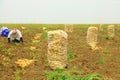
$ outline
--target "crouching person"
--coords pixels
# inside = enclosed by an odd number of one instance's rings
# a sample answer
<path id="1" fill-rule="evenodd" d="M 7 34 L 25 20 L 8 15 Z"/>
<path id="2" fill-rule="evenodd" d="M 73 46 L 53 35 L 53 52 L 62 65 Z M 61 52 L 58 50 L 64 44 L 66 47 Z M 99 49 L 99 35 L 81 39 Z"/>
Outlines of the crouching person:
<path id="1" fill-rule="evenodd" d="M 11 30 L 8 35 L 8 43 L 12 42 L 10 41 L 18 43 L 20 42 L 23 42 L 22 34 L 21 34 L 20 30 L 19 30 L 15 28 L 16 29 Z"/>
<path id="2" fill-rule="evenodd" d="M 0 28 L 0 36 L 5 37 L 7 37 L 9 33 L 9 31 L 7 27 L 4 27 Z"/>

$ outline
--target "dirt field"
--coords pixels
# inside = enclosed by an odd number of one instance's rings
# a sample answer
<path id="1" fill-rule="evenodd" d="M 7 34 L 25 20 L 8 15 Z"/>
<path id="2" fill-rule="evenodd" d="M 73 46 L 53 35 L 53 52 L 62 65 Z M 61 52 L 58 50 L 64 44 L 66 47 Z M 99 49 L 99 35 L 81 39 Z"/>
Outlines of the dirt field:
<path id="1" fill-rule="evenodd" d="M 62 24 L 56 24 L 58 25 L 52 24 L 47 25 L 45 24 L 0 24 L 0 26 L 6 26 L 10 29 L 15 27 L 21 30 L 23 37 L 24 43 L 16 43 L 18 44 L 13 43 L 9 43 L 7 42 L 7 38 L 1 37 L 0 38 L 0 80 L 47 80 L 46 76 L 44 74 L 45 71 L 52 71 L 49 66 L 46 55 L 47 53 L 47 40 L 46 35 L 43 31 L 42 28 L 46 26 L 48 31 L 53 30 L 60 29 L 64 30 L 64 25 Z M 105 25 L 104 30 L 103 32 L 99 32 L 98 35 L 98 42 L 97 46 L 101 48 L 100 49 L 94 51 L 89 48 L 89 46 L 87 46 L 86 39 L 87 31 L 88 27 L 92 25 L 84 25 L 76 24 L 75 26 L 74 24 L 74 29 L 73 33 L 68 33 L 68 51 L 67 49 L 69 55 L 68 64 L 66 71 L 68 72 L 72 70 L 81 72 L 83 76 L 85 76 L 89 74 L 96 73 L 103 75 L 104 79 L 105 80 L 120 80 L 120 30 L 119 30 L 116 25 L 115 31 L 115 35 L 114 39 L 106 39 L 107 30 L 107 26 L 109 25 Z M 25 70 L 23 70 L 14 62 L 18 60 L 19 59 L 33 59 L 36 61 L 23 69 Z M 33 42 L 34 38 L 34 37 L 37 33 L 41 33 L 40 41 L 38 42 Z M 24 31 L 23 29 L 22 31 L 21 26 L 25 26 L 26 28 Z M 36 47 L 36 49 L 30 49 L 30 47 Z M 97 23 L 95 26 L 98 27 Z M 50 79 L 53 80 L 58 80 L 56 79 Z M 99 79 L 93 79 L 96 80 L 101 80 Z M 67 80 L 65 79 L 60 79 L 63 80 Z M 88 80 L 92 80 L 90 79 L 85 79 Z M 77 79 L 72 79 L 75 80 Z"/>

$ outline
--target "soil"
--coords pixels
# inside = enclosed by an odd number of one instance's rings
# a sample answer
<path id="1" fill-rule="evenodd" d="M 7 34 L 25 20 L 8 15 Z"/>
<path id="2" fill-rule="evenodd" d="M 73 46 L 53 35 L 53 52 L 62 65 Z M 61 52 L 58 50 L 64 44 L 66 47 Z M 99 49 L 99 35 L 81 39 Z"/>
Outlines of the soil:
<path id="1" fill-rule="evenodd" d="M 74 30 L 72 33 L 68 33 L 68 53 L 73 53 L 77 56 L 75 58 L 71 59 L 68 60 L 68 63 L 67 70 L 71 70 L 71 69 L 79 71 L 84 73 L 84 75 L 86 75 L 92 73 L 98 73 L 103 75 L 109 79 L 107 80 L 119 80 L 120 78 L 120 35 L 119 30 L 116 30 L 116 33 L 114 38 L 112 39 L 107 39 L 104 37 L 98 35 L 98 42 L 97 46 L 100 48 L 97 50 L 91 50 L 89 46 L 87 45 L 86 40 L 87 31 L 88 27 L 79 27 L 82 25 L 76 25 L 74 26 Z M 30 66 L 25 67 L 25 71 L 24 72 L 19 74 L 22 79 L 23 80 L 45 80 L 44 71 L 51 71 L 51 69 L 48 64 L 46 55 L 47 53 L 47 39 L 42 35 L 40 39 L 40 42 L 36 43 L 31 42 L 34 38 L 35 34 L 44 32 L 42 31 L 42 27 L 44 27 L 45 26 L 39 27 L 39 28 L 33 25 L 32 24 L 32 28 L 23 24 L 23 26 L 27 26 L 25 30 L 21 30 L 20 25 L 17 25 L 18 29 L 20 29 L 22 33 L 24 42 L 15 44 L 16 43 L 9 43 L 7 42 L 7 38 L 3 37 L 0 37 L 0 80 L 17 80 L 15 75 L 15 71 L 16 72 L 22 69 L 14 62 L 20 59 L 33 59 L 33 58 L 37 59 L 34 63 L 29 65 Z M 59 29 L 63 29 L 64 26 L 62 24 L 61 26 L 55 25 L 49 25 L 54 27 L 50 27 L 49 30 Z M 30 46 L 33 46 L 37 48 L 34 50 L 30 50 Z M 107 34 L 107 32 L 103 31 L 104 32 L 100 32 L 97 34 Z M 32 54 L 33 52 L 34 56 L 31 56 L 30 53 Z M 102 62 L 102 58 L 104 59 L 103 64 Z M 10 59 L 5 59 L 8 58 Z"/>

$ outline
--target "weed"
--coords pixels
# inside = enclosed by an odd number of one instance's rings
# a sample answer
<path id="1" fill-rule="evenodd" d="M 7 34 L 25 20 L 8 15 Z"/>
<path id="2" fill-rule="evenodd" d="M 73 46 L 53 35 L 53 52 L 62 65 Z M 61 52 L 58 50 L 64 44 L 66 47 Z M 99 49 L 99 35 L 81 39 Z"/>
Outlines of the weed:
<path id="1" fill-rule="evenodd" d="M 65 71 L 61 69 L 60 71 L 60 69 L 56 69 L 56 70 L 48 72 L 44 72 L 44 75 L 48 77 L 47 78 L 46 80 L 70 80 L 69 75 L 68 74 L 64 72 Z"/>
<path id="2" fill-rule="evenodd" d="M 17 70 L 14 72 L 15 78 L 15 80 L 22 80 L 22 77 L 21 79 L 20 75 L 22 71 L 21 70 Z"/>
<path id="3" fill-rule="evenodd" d="M 65 71 L 67 69 L 61 69 L 57 68 L 57 69 L 52 70 L 58 72 L 60 72 L 58 73 Z"/>
<path id="4" fill-rule="evenodd" d="M 40 54 L 32 52 L 28 53 L 30 54 L 30 59 L 34 59 L 39 60 L 40 58 Z"/>
<path id="5" fill-rule="evenodd" d="M 84 78 L 82 79 L 85 80 L 102 80 L 102 75 L 95 73 L 93 74 L 91 74 Z"/>
<path id="6" fill-rule="evenodd" d="M 6 49 L 4 49 L 1 51 L 5 53 L 9 50 L 5 48 Z"/>
<path id="7" fill-rule="evenodd" d="M 74 70 L 71 70 L 70 73 L 72 75 L 82 75 L 82 72 Z"/>
<path id="8" fill-rule="evenodd" d="M 105 61 L 104 56 L 100 56 L 99 61 L 100 64 L 105 64 Z"/>
<path id="9" fill-rule="evenodd" d="M 48 35 L 46 31 L 45 30 L 42 34 L 45 39 L 49 38 L 48 37 Z"/>
<path id="10" fill-rule="evenodd" d="M 3 60 L 9 62 L 11 61 L 9 57 L 4 57 Z"/>
<path id="11" fill-rule="evenodd" d="M 87 75 L 89 76 L 84 77 L 81 73 L 82 72 L 77 71 L 73 70 L 75 71 L 70 71 L 70 72 L 63 69 L 61 70 L 62 69 L 59 69 L 51 71 L 47 72 L 44 72 L 44 75 L 48 78 L 44 80 L 103 80 L 102 77 L 102 75 L 95 73 Z M 74 75 L 73 76 L 73 74 L 74 74 Z"/>
<path id="12" fill-rule="evenodd" d="M 105 38 L 110 40 L 113 39 L 113 38 L 105 34 L 98 34 L 98 36 Z"/>
<path id="13" fill-rule="evenodd" d="M 33 59 L 34 53 L 32 52 L 28 53 L 30 54 L 30 59 Z"/>
<path id="14" fill-rule="evenodd" d="M 11 53 L 8 53 L 7 56 L 9 57 L 13 57 L 15 55 Z"/>
<path id="15" fill-rule="evenodd" d="M 107 27 L 106 27 L 102 30 L 105 32 L 107 32 Z"/>
<path id="16" fill-rule="evenodd" d="M 68 53 L 68 59 L 72 59 L 76 57 L 77 56 L 73 53 Z"/>
<path id="17" fill-rule="evenodd" d="M 34 57 L 35 60 L 40 60 L 40 56 L 37 52 Z"/>
<path id="18" fill-rule="evenodd" d="M 3 62 L 0 64 L 4 67 L 7 67 L 8 65 L 8 63 L 4 62 Z"/>

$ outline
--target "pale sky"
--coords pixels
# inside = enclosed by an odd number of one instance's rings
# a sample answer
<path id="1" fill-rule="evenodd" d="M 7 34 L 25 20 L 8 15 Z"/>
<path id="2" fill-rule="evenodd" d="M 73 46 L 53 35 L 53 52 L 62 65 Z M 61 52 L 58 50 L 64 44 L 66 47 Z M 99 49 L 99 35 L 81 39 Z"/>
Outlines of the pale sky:
<path id="1" fill-rule="evenodd" d="M 0 23 L 61 23 L 59 24 L 68 23 L 80 24 L 83 23 L 120 23 L 120 0 L 0 0 Z"/>

